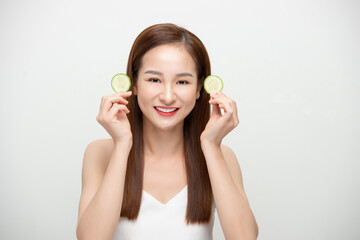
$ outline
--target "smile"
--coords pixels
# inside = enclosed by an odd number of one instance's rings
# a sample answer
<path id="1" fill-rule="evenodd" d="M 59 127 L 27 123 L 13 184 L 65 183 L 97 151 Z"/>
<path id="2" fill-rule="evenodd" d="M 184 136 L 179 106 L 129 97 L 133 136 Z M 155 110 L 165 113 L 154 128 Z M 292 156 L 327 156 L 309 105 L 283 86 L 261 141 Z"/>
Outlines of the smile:
<path id="1" fill-rule="evenodd" d="M 173 108 L 159 107 L 154 107 L 159 114 L 163 116 L 170 116 L 176 113 L 179 108 L 175 108 L 171 107 Z"/>
<path id="2" fill-rule="evenodd" d="M 156 109 L 162 112 L 172 112 L 177 110 L 179 108 L 167 108 L 159 107 L 155 107 Z"/>

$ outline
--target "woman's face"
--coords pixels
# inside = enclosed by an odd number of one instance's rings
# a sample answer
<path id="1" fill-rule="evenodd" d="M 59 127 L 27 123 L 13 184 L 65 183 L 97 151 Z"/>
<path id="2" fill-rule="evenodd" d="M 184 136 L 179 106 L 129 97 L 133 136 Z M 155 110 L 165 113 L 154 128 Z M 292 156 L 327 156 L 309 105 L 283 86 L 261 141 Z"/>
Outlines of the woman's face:
<path id="1" fill-rule="evenodd" d="M 137 95 L 139 106 L 143 114 L 143 120 L 148 122 L 156 128 L 167 130 L 171 129 L 179 124 L 183 124 L 185 117 L 191 112 L 195 105 L 197 99 L 200 95 L 200 89 L 197 89 L 197 81 L 196 66 L 191 56 L 183 46 L 179 44 L 166 44 L 154 48 L 150 50 L 143 56 L 141 66 L 139 70 L 137 83 L 134 89 L 134 94 Z"/>

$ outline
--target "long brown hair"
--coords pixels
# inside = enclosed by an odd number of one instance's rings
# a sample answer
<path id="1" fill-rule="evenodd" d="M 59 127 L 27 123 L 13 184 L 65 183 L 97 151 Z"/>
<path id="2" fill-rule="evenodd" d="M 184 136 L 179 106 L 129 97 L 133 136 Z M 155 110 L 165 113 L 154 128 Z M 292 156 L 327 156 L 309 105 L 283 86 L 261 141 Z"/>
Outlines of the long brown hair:
<path id="1" fill-rule="evenodd" d="M 131 80 L 131 89 L 136 85 L 138 74 L 141 64 L 142 58 L 146 52 L 153 48 L 164 44 L 175 43 L 183 44 L 189 53 L 193 58 L 197 68 L 197 83 L 200 90 L 200 97 L 196 100 L 196 104 L 190 114 L 185 118 L 183 131 L 184 137 L 185 161 L 188 189 L 188 198 L 186 216 L 187 223 L 209 223 L 211 216 L 211 209 L 213 201 L 211 186 L 207 167 L 200 143 L 200 136 L 206 125 L 210 116 L 209 95 L 204 91 L 203 84 L 205 77 L 211 74 L 211 70 L 209 57 L 205 47 L 198 37 L 189 31 L 183 28 L 173 24 L 158 24 L 149 27 L 140 33 L 134 42 L 129 55 L 127 70 L 127 74 Z M 143 155 L 143 128 L 142 113 L 138 105 L 137 96 L 133 95 L 127 99 L 130 112 L 128 116 L 133 136 L 133 145 L 129 155 L 126 174 L 123 199 L 121 213 L 120 217 L 126 217 L 130 220 L 136 220 L 139 213 L 141 201 L 143 185 L 144 162 Z"/>

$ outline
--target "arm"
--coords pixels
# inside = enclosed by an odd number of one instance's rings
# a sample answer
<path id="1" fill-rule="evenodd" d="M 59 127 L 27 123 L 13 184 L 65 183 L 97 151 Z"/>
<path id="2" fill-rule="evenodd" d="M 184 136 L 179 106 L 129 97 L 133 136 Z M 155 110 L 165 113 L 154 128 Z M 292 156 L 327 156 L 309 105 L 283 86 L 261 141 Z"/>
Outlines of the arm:
<path id="1" fill-rule="evenodd" d="M 78 221 L 76 234 L 79 240 L 84 239 L 88 240 L 93 239 L 112 239 L 116 227 L 119 219 L 122 203 L 126 169 L 128 156 L 131 148 L 131 141 L 124 141 L 115 143 L 111 152 L 111 157 L 103 150 L 106 148 L 104 140 L 98 140 L 89 144 L 85 151 L 83 163 L 82 182 L 82 191 L 79 206 Z M 106 157 L 110 157 L 107 167 L 104 163 Z"/>
<path id="2" fill-rule="evenodd" d="M 235 155 L 230 149 L 220 144 L 222 139 L 239 124 L 237 112 L 236 102 L 228 97 L 223 92 L 218 92 L 210 95 L 212 99 L 208 102 L 213 105 L 213 110 L 209 120 L 201 136 L 201 145 L 206 161 L 215 202 L 221 226 L 225 236 L 228 240 L 237 239 L 256 239 L 258 234 L 258 227 L 253 214 L 251 210 L 243 187 L 241 171 Z M 220 109 L 224 109 L 224 114 L 221 113 Z"/>
<path id="3" fill-rule="evenodd" d="M 241 171 L 235 155 L 231 149 L 223 145 L 219 146 L 215 146 L 205 142 L 202 142 L 202 147 L 206 160 L 216 206 L 221 226 L 226 239 L 257 239 L 258 233 L 258 227 L 254 216 L 252 212 L 246 195 L 243 186 Z"/>

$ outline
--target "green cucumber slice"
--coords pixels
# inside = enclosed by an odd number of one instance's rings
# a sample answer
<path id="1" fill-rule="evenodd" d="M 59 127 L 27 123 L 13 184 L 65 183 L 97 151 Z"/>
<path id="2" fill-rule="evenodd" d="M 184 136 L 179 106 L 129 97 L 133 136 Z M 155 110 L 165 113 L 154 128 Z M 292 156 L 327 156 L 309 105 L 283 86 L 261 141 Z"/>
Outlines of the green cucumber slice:
<path id="1" fill-rule="evenodd" d="M 218 91 L 222 91 L 223 87 L 223 83 L 222 79 L 218 76 L 214 75 L 209 75 L 209 76 L 205 78 L 204 83 L 204 88 L 208 94 L 216 93 Z"/>
<path id="2" fill-rule="evenodd" d="M 131 85 L 131 81 L 129 77 L 125 74 L 121 73 L 117 73 L 119 74 L 114 75 L 111 81 L 111 86 L 112 88 L 116 93 L 121 92 L 125 92 L 129 90 Z"/>

